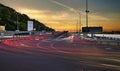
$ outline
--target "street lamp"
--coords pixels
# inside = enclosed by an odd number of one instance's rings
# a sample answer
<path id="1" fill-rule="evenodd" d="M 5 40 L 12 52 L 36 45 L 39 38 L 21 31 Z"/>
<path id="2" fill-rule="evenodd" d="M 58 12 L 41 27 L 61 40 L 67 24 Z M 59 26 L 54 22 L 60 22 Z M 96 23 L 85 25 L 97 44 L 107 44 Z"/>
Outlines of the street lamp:
<path id="1" fill-rule="evenodd" d="M 88 5 L 88 0 L 86 0 L 86 27 L 88 27 L 88 12 L 89 14 Z"/>
<path id="2" fill-rule="evenodd" d="M 82 20 L 81 16 L 81 12 L 78 12 L 79 16 L 78 14 L 79 17 L 78 22 L 79 20 L 78 24 L 79 22 L 79 30 L 78 28 L 80 34 L 82 22 L 80 21 L 82 21 L 81 18 Z"/>
<path id="3" fill-rule="evenodd" d="M 76 27 L 76 32 L 79 33 L 80 33 L 81 29 L 81 11 L 80 10 L 76 10 L 76 12 L 78 15 L 78 17 Z"/>
<path id="4" fill-rule="evenodd" d="M 18 16 L 17 12 L 15 12 L 16 14 L 16 18 L 17 30 L 15 31 L 19 31 L 19 27 L 18 20 Z"/>

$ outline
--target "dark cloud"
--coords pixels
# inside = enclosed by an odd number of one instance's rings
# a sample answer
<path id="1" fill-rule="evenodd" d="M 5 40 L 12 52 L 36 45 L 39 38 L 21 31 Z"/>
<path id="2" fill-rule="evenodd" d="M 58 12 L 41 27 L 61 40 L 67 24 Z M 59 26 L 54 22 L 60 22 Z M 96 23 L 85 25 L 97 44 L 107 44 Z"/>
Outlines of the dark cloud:
<path id="1" fill-rule="evenodd" d="M 11 7 L 16 8 L 21 7 L 33 9 L 44 10 L 59 11 L 67 10 L 67 9 L 63 7 L 58 5 L 51 2 L 53 0 L 0 0 L 0 3 L 2 3 Z M 89 1 L 89 5 L 90 11 L 91 9 L 94 13 L 94 11 L 103 12 L 110 12 L 119 11 L 120 13 L 120 8 L 119 10 L 120 4 L 120 0 L 87 0 Z M 54 0 L 56 1 L 71 7 L 75 9 L 80 9 L 82 11 L 86 10 L 85 9 L 85 0 Z"/>

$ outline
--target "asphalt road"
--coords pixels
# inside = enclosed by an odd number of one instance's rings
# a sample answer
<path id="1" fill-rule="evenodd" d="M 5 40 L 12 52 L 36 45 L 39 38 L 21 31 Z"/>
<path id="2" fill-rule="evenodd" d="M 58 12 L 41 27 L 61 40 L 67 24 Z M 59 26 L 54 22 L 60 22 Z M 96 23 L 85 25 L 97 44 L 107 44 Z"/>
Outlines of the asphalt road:
<path id="1" fill-rule="evenodd" d="M 98 44 L 95 42 L 82 39 L 77 37 L 78 36 L 73 36 L 68 38 L 62 39 L 50 39 L 49 35 L 42 35 L 44 36 L 39 36 L 19 38 L 15 38 L 10 40 L 6 40 L 1 43 L 0 44 L 0 71 L 120 71 L 120 46 L 114 46 L 108 45 Z"/>

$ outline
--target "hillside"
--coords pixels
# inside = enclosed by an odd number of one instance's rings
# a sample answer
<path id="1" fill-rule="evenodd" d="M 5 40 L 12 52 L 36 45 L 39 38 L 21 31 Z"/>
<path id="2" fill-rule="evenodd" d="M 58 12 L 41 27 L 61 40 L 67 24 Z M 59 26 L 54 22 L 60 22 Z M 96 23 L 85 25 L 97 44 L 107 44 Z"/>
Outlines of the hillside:
<path id="1" fill-rule="evenodd" d="M 17 23 L 18 23 L 20 31 L 26 31 L 27 29 L 27 21 L 30 20 L 34 21 L 34 29 L 35 27 L 37 31 L 45 30 L 48 31 L 53 31 L 55 30 L 46 26 L 42 23 L 34 19 L 29 18 L 26 14 L 22 14 L 17 12 L 13 9 L 2 4 L 0 4 L 0 22 L 3 22 L 1 23 L 0 24 L 1 25 L 5 24 L 4 25 L 6 26 L 6 30 L 9 31 L 15 31 L 17 28 Z"/>

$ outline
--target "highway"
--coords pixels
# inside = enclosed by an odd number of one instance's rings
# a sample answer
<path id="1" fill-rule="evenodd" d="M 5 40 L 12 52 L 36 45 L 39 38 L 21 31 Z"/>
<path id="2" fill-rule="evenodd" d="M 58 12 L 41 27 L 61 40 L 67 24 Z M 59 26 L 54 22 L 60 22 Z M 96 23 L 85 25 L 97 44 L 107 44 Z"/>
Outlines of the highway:
<path id="1" fill-rule="evenodd" d="M 101 44 L 97 44 L 96 42 L 83 39 L 76 36 L 71 36 L 67 38 L 57 39 L 53 39 L 49 38 L 52 36 L 49 34 L 47 35 L 42 35 L 26 37 L 16 38 L 11 39 L 2 41 L 0 44 L 0 71 L 120 71 L 120 46 L 110 45 Z"/>

